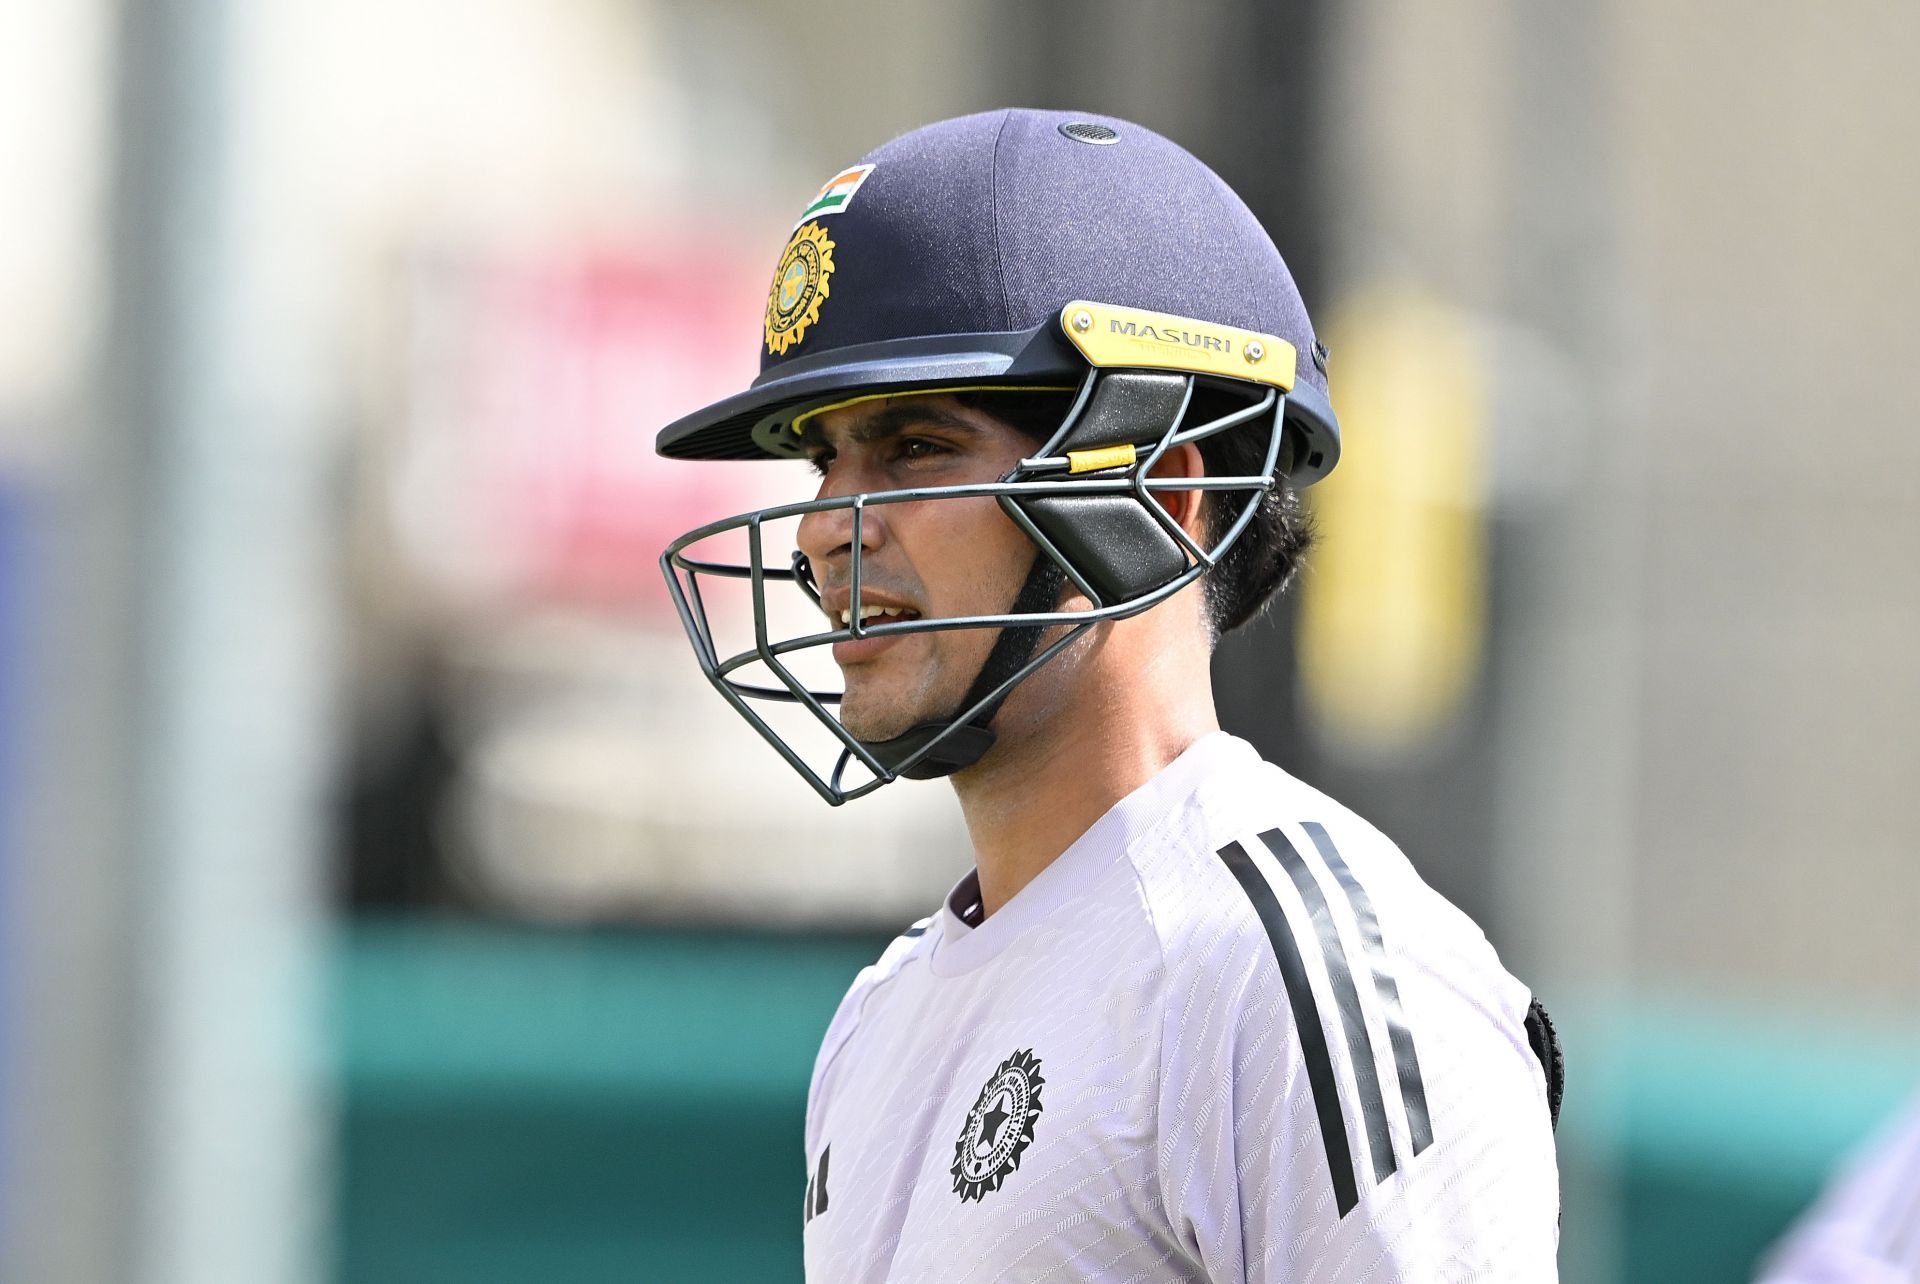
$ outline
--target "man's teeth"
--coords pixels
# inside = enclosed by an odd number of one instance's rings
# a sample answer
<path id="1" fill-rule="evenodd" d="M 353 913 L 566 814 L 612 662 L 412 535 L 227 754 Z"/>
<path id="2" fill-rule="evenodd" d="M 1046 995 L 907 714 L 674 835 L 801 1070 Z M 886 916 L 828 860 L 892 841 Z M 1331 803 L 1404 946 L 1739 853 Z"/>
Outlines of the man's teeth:
<path id="1" fill-rule="evenodd" d="M 860 618 L 863 623 L 875 617 L 895 617 L 915 614 L 906 608 L 894 608 L 869 605 L 861 607 Z M 852 610 L 848 609 L 837 612 L 838 620 L 842 627 L 849 627 L 852 619 Z"/>

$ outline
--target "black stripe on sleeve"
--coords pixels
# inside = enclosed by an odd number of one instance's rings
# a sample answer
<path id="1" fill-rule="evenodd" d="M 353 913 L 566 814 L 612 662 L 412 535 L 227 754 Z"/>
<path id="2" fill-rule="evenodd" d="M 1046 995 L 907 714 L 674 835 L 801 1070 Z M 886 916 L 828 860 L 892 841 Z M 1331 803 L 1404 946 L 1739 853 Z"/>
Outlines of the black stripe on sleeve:
<path id="1" fill-rule="evenodd" d="M 1312 918 L 1344 1030 L 1349 1057 L 1354 1067 L 1376 1184 L 1397 1170 L 1373 1046 L 1346 954 L 1325 895 L 1298 851 L 1280 830 L 1264 831 L 1259 837 L 1287 871 Z"/>
<path id="2" fill-rule="evenodd" d="M 1219 850 L 1219 857 L 1240 884 L 1264 926 L 1283 979 L 1299 1038 L 1335 1193 L 1338 1215 L 1344 1217 L 1358 1202 L 1357 1180 L 1339 1101 L 1337 1084 L 1319 1012 L 1297 944 L 1272 889 L 1241 844 L 1231 843 Z"/>
<path id="3" fill-rule="evenodd" d="M 1421 1154 L 1432 1142 L 1432 1132 L 1422 1078 L 1411 1032 L 1389 963 L 1381 929 L 1371 899 L 1345 863 L 1324 827 L 1316 822 L 1305 822 L 1302 826 L 1351 902 L 1369 958 L 1375 985 L 1386 1012 L 1389 1037 L 1394 1054 L 1403 1103 L 1407 1111 L 1413 1155 Z"/>

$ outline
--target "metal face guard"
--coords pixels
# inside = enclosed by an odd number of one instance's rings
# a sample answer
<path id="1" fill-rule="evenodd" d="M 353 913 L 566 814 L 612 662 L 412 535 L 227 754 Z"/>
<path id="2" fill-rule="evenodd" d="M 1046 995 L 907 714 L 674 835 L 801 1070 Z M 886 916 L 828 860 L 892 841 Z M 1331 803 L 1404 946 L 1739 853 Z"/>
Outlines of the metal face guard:
<path id="1" fill-rule="evenodd" d="M 660 567 L 703 672 L 722 697 L 831 805 L 840 805 L 907 774 L 948 740 L 968 734 L 968 724 L 1097 623 L 1137 615 L 1175 595 L 1213 568 L 1249 525 L 1262 496 L 1272 487 L 1285 433 L 1286 396 L 1276 387 L 1259 388 L 1253 403 L 1182 431 L 1181 423 L 1196 381 L 1193 375 L 1093 369 L 1087 373 L 1069 413 L 1041 449 L 997 482 L 862 493 L 753 511 L 699 527 L 675 540 L 661 556 Z M 1032 613 L 1005 613 L 878 623 L 862 622 L 862 523 L 868 507 L 901 503 L 991 496 L 1090 603 L 1089 609 Z M 1064 635 L 1037 651 L 1010 676 L 951 717 L 903 759 L 884 762 L 831 712 L 841 693 L 812 690 L 795 676 L 785 657 L 848 640 L 966 629 L 1036 626 L 1069 625 Z M 776 641 L 768 636 L 767 583 L 792 582 L 818 605 L 818 594 L 803 558 L 788 566 L 768 566 L 763 535 L 765 523 L 836 510 L 852 511 L 850 626 Z M 1264 463 L 1259 475 L 1152 478 L 1148 475 L 1168 449 L 1254 423 L 1265 425 Z M 1238 492 L 1246 498 L 1233 523 L 1213 547 L 1204 549 L 1165 513 L 1152 491 Z M 754 645 L 724 657 L 717 651 L 701 578 L 745 579 L 751 587 Z M 802 706 L 841 745 L 836 762 L 827 770 L 816 770 L 764 717 L 754 702 Z M 1102 408 L 1142 397 L 1176 409 L 1145 441 L 1111 441 L 1124 420 L 1104 413 Z M 738 532 L 747 537 L 746 561 L 716 561 L 688 552 L 703 542 Z M 775 677 L 778 687 L 749 682 L 740 671 L 757 662 Z M 872 779 L 848 783 L 847 772 L 856 762 Z M 1178 397 L 1168 401 L 1169 387 L 1132 381 L 1176 381 Z"/>

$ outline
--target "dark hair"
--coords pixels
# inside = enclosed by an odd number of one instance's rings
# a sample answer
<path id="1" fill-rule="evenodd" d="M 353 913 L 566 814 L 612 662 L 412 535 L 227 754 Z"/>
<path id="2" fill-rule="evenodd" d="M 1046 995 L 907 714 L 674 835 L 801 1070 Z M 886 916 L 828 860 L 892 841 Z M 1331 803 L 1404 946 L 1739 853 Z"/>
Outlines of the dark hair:
<path id="1" fill-rule="evenodd" d="M 1209 627 L 1216 638 L 1254 619 L 1283 591 L 1303 561 L 1313 539 L 1312 524 L 1298 494 L 1282 473 L 1273 487 L 1260 496 L 1251 522 L 1203 581 Z M 1071 393 L 981 391 L 954 394 L 956 402 L 995 416 L 1039 443 L 1054 434 L 1072 403 Z M 1269 439 L 1258 425 L 1245 425 L 1198 441 L 1206 473 L 1215 476 L 1250 476 L 1259 473 Z M 1205 546 L 1217 546 L 1244 508 L 1246 492 L 1208 492 L 1205 502 Z M 1231 411 L 1242 403 L 1235 395 L 1216 389 L 1197 389 L 1184 422 L 1193 426 Z"/>

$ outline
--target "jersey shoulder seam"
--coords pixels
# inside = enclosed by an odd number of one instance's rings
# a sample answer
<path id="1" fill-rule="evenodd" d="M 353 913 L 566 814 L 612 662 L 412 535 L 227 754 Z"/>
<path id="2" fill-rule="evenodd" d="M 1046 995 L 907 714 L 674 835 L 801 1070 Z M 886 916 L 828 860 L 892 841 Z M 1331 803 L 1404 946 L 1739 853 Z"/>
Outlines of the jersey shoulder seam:
<path id="1" fill-rule="evenodd" d="M 1171 1020 L 1171 967 L 1165 935 L 1162 931 L 1148 877 L 1141 868 L 1138 857 L 1142 848 L 1163 838 L 1196 801 L 1190 797 L 1185 803 L 1175 808 L 1128 847 L 1126 859 L 1133 876 L 1148 929 L 1152 932 L 1160 971 L 1159 1018 L 1155 1035 L 1154 1150 L 1154 1186 L 1164 1224 L 1172 1227 L 1176 1224 L 1163 1179 L 1166 1131 L 1162 1118 L 1162 1098 L 1165 1086 L 1167 1030 Z"/>
<path id="2" fill-rule="evenodd" d="M 862 990 L 832 1049 L 823 1048 L 823 1058 L 815 1068 L 812 1080 L 814 1086 L 821 1084 L 861 1024 L 867 1004 L 878 991 L 896 976 L 913 958 L 921 940 L 933 929 L 934 917 L 930 915 L 916 922 L 889 943 L 874 963 L 863 969 L 849 987 L 849 998 L 856 987 Z M 903 942 L 910 942 L 890 965 L 888 959 Z M 832 1037 L 834 1031 L 831 1024 L 827 1036 Z"/>

